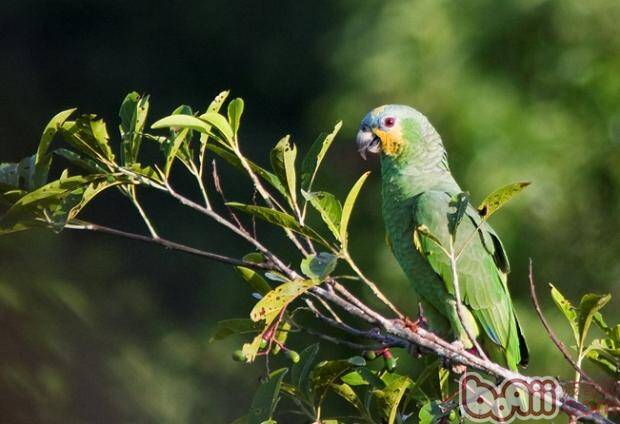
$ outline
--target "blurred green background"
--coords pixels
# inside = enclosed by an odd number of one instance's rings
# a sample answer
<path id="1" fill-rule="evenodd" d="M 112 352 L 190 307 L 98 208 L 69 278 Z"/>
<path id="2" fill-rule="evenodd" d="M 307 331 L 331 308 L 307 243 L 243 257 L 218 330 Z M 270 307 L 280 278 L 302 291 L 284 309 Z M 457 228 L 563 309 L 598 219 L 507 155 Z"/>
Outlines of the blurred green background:
<path id="1" fill-rule="evenodd" d="M 263 164 L 274 141 L 289 132 L 304 152 L 319 132 L 331 129 L 340 118 L 345 124 L 328 158 L 318 185 L 342 196 L 365 168 L 374 169 L 353 218 L 354 253 L 365 270 L 404 308 L 415 312 L 415 298 L 385 246 L 379 204 L 377 162 L 362 162 L 352 144 L 357 125 L 368 109 L 384 103 L 407 103 L 427 114 L 445 140 L 454 174 L 476 201 L 505 182 L 532 180 L 533 185 L 493 220 L 512 259 L 511 287 L 532 349 L 531 372 L 572 378 L 568 367 L 551 345 L 534 316 L 527 297 L 527 260 L 532 257 L 548 316 L 560 334 L 567 336 L 566 325 L 549 301 L 545 282 L 553 281 L 574 301 L 587 291 L 616 293 L 620 272 L 620 1 L 535 0 L 456 2 L 427 0 L 275 2 L 205 0 L 156 3 L 145 1 L 7 1 L 0 16 L 0 159 L 13 162 L 33 152 L 45 123 L 54 113 L 72 106 L 106 117 L 111 131 L 117 126 L 117 109 L 126 92 L 133 90 L 152 94 L 151 122 L 183 102 L 202 110 L 221 89 L 230 88 L 247 102 L 241 136 L 246 152 Z M 0 423 L 226 422 L 244 414 L 263 368 L 232 363 L 230 354 L 243 340 L 207 343 L 216 320 L 246 315 L 253 303 L 249 291 L 229 268 L 177 253 L 96 234 L 33 232 L 0 237 Z M 246 253 L 247 247 L 196 215 L 156 196 L 145 195 L 145 204 L 161 232 L 169 238 L 235 255 Z M 98 222 L 135 231 L 145 230 L 125 199 L 110 193 L 93 203 L 84 214 Z M 225 172 L 223 185 L 232 199 L 247 200 L 247 193 L 237 188 L 247 182 L 233 172 Z M 274 232 L 262 232 L 262 237 L 286 256 L 288 244 Z M 610 321 L 618 321 L 618 298 L 605 308 Z M 179 188 L 190 188 L 181 178 Z"/>

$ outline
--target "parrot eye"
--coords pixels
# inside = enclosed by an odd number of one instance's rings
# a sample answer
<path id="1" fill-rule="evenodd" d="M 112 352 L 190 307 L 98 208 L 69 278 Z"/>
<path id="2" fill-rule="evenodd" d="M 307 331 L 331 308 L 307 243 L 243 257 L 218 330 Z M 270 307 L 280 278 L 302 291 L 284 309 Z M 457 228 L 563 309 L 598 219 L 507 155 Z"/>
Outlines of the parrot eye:
<path id="1" fill-rule="evenodd" d="M 384 117 L 383 123 L 384 127 L 390 128 L 394 126 L 395 122 L 396 119 L 393 117 L 386 117 L 385 119 Z"/>

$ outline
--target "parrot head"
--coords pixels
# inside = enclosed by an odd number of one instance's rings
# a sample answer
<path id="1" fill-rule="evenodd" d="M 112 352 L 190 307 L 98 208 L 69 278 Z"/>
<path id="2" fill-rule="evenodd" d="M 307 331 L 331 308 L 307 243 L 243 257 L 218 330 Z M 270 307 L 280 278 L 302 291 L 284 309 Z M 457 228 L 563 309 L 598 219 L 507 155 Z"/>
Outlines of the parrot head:
<path id="1" fill-rule="evenodd" d="M 358 151 L 365 160 L 367 153 L 380 154 L 388 157 L 397 158 L 408 152 L 412 153 L 427 143 L 441 141 L 436 132 L 425 116 L 413 108 L 405 105 L 384 105 L 376 108 L 367 113 L 361 123 L 356 139 Z"/>

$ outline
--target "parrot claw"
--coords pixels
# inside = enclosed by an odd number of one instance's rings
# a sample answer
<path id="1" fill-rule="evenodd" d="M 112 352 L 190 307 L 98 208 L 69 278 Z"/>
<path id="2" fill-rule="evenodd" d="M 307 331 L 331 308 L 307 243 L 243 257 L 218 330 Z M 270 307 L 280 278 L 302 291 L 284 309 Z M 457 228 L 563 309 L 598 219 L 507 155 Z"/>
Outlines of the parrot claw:
<path id="1" fill-rule="evenodd" d="M 423 313 L 423 308 L 421 304 L 418 304 L 419 309 L 418 312 L 418 317 L 413 321 L 408 317 L 405 316 L 401 321 L 403 326 L 412 330 L 413 331 L 417 331 L 418 328 L 428 329 L 428 322 L 425 317 Z"/>

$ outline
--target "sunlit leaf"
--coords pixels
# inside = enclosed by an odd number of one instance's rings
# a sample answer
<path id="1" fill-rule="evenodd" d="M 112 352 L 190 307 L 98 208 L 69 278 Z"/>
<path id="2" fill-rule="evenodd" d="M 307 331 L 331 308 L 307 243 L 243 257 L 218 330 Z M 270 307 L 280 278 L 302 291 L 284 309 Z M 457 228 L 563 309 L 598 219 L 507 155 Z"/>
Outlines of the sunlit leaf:
<path id="1" fill-rule="evenodd" d="M 296 172 L 295 167 L 295 162 L 297 154 L 297 149 L 295 145 L 290 142 L 290 137 L 287 135 L 279 141 L 273 149 L 272 149 L 270 157 L 273 170 L 280 180 L 287 188 L 289 203 L 294 209 L 297 204 Z"/>
<path id="2" fill-rule="evenodd" d="M 418 414 L 419 424 L 454 424 L 459 423 L 458 416 L 455 411 L 450 411 L 446 405 L 439 401 L 435 400 L 425 402 Z"/>
<path id="3" fill-rule="evenodd" d="M 580 342 L 579 334 L 580 334 L 577 317 L 577 312 L 576 308 L 572 305 L 570 301 L 564 297 L 561 293 L 553 284 L 549 284 L 551 290 L 551 294 L 552 298 L 556 305 L 560 310 L 567 320 L 572 330 L 574 338 L 576 343 Z"/>
<path id="4" fill-rule="evenodd" d="M 320 252 L 318 255 L 312 254 L 303 259 L 301 263 L 301 271 L 309 278 L 322 281 L 333 272 L 336 267 L 338 258 L 334 255 L 326 252 Z"/>
<path id="5" fill-rule="evenodd" d="M 342 215 L 339 228 L 340 232 L 340 241 L 341 241 L 343 250 L 347 250 L 348 240 L 348 225 L 354 206 L 355 202 L 360 191 L 370 172 L 366 172 L 360 177 L 351 189 L 349 193 L 346 198 L 342 211 Z"/>
<path id="6" fill-rule="evenodd" d="M 49 121 L 44 130 L 40 140 L 36 155 L 35 164 L 36 167 L 33 188 L 37 188 L 47 183 L 47 179 L 52 157 L 48 152 L 50 146 L 54 138 L 64 123 L 76 109 L 72 108 L 61 112 L 56 115 Z"/>
<path id="7" fill-rule="evenodd" d="M 164 173 L 167 178 L 169 176 L 172 165 L 177 154 L 182 145 L 186 142 L 189 134 L 191 134 L 191 128 L 185 128 L 175 134 L 171 141 L 169 148 L 167 149 L 164 169 Z"/>
<path id="8" fill-rule="evenodd" d="M 226 118 L 222 115 L 216 112 L 207 111 L 207 112 L 199 116 L 200 119 L 211 125 L 216 129 L 224 136 L 224 140 L 230 145 L 232 144 L 234 137 L 233 131 L 231 127 Z"/>
<path id="9" fill-rule="evenodd" d="M 254 396 L 247 418 L 247 424 L 261 424 L 272 418 L 279 398 L 282 380 L 288 371 L 288 368 L 281 368 L 271 373 L 268 380 L 264 383 L 260 385 Z"/>
<path id="10" fill-rule="evenodd" d="M 238 318 L 236 319 L 228 319 L 217 322 L 215 332 L 208 342 L 212 342 L 217 340 L 221 340 L 233 335 L 241 335 L 257 333 L 261 330 L 261 326 L 257 323 L 247 318 Z"/>
<path id="11" fill-rule="evenodd" d="M 310 388 L 315 397 L 317 404 L 321 404 L 331 384 L 337 381 L 341 375 L 345 374 L 355 366 L 344 360 L 334 360 L 332 361 L 324 361 L 318 364 L 313 370 L 310 376 Z"/>
<path id="12" fill-rule="evenodd" d="M 172 114 L 157 121 L 150 126 L 153 129 L 172 128 L 177 129 L 190 129 L 205 133 L 211 134 L 211 125 L 204 120 L 202 118 L 184 114 Z"/>
<path id="13" fill-rule="evenodd" d="M 499 188 L 488 195 L 482 202 L 478 208 L 480 215 L 486 219 L 487 219 L 494 213 L 525 188 L 530 185 L 530 182 L 516 182 L 518 183 L 509 184 Z"/>
<path id="14" fill-rule="evenodd" d="M 254 290 L 262 295 L 264 295 L 271 291 L 272 288 L 262 276 L 254 270 L 252 269 L 240 266 L 234 267 L 240 275 L 252 288 Z"/>
<path id="15" fill-rule="evenodd" d="M 311 280 L 295 280 L 282 284 L 269 292 L 255 305 L 250 314 L 250 318 L 254 321 L 266 320 L 268 316 L 279 312 L 291 302 L 318 283 Z"/>
<path id="16" fill-rule="evenodd" d="M 579 334 L 579 345 L 584 347 L 585 340 L 592 322 L 594 315 L 612 299 L 610 294 L 603 295 L 593 294 L 585 294 L 581 300 L 577 312 L 577 318 Z"/>
<path id="17" fill-rule="evenodd" d="M 222 106 L 229 94 L 229 91 L 221 91 L 210 104 L 207 109 L 207 112 L 211 112 L 218 113 Z M 209 133 L 207 132 L 202 134 L 201 132 L 199 142 L 200 142 L 199 159 L 199 169 L 203 169 L 204 162 L 206 149 L 208 142 L 209 137 Z"/>
<path id="18" fill-rule="evenodd" d="M 327 244 L 319 234 L 309 227 L 300 225 L 294 217 L 283 212 L 277 211 L 267 207 L 248 205 L 234 202 L 227 203 L 228 206 L 257 217 L 269 223 L 283 227 L 308 237 L 322 244 L 327 245 Z"/>
<path id="19" fill-rule="evenodd" d="M 234 136 L 236 139 L 240 123 L 241 117 L 243 113 L 244 107 L 244 101 L 240 98 L 236 98 L 231 101 L 228 105 L 228 120 L 230 124 L 231 129 Z"/>
<path id="20" fill-rule="evenodd" d="M 304 190 L 309 191 L 311 190 L 314 180 L 322 162 L 334 139 L 342 126 L 342 122 L 338 122 L 331 133 L 326 136 L 321 135 L 317 138 L 304 158 L 302 162 L 301 179 L 301 186 Z"/>
<path id="21" fill-rule="evenodd" d="M 342 218 L 342 207 L 340 203 L 333 194 L 326 192 L 316 192 L 308 193 L 302 190 L 302 193 L 307 201 L 319 212 L 322 219 L 337 240 L 340 240 L 340 222 Z"/>
<path id="22" fill-rule="evenodd" d="M 387 373 L 382 376 L 382 379 L 386 385 L 382 390 L 381 405 L 384 416 L 388 423 L 392 424 L 396 422 L 396 418 L 398 411 L 398 407 L 406 391 L 412 383 L 412 381 L 409 377 L 401 375 Z"/>
<path id="23" fill-rule="evenodd" d="M 144 129 L 149 108 L 149 96 L 141 96 L 136 92 L 132 92 L 127 95 L 121 105 L 119 112 L 119 116 L 121 120 L 120 131 L 122 140 L 121 149 L 121 157 L 123 165 L 130 165 L 137 161 L 142 139 L 142 133 Z"/>
<path id="24" fill-rule="evenodd" d="M 63 139 L 72 146 L 88 156 L 101 162 L 110 164 L 114 162 L 115 157 L 109 144 L 109 138 L 105 122 L 101 119 L 97 119 L 95 115 L 82 115 L 74 121 L 67 121 L 62 125 L 61 132 Z"/>

